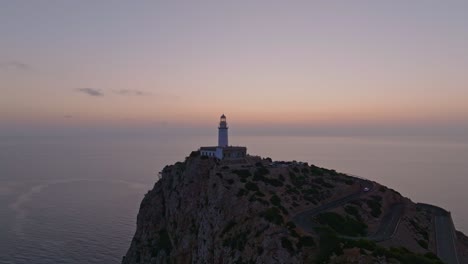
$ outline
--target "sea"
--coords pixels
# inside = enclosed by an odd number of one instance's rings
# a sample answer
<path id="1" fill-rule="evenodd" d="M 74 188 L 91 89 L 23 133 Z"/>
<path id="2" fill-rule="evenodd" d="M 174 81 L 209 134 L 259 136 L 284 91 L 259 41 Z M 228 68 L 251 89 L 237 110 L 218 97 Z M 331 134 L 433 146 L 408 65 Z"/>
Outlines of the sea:
<path id="1" fill-rule="evenodd" d="M 136 228 L 136 219 L 140 203 L 146 192 L 151 189 L 158 178 L 158 173 L 166 165 L 181 161 L 200 146 L 216 144 L 216 139 L 211 136 L 181 136 L 173 135 L 140 137 L 128 135 L 112 137 L 75 136 L 53 137 L 0 137 L 0 264 L 103 263 L 120 263 L 128 248 Z M 468 211 L 466 205 L 468 198 L 468 139 L 405 137 L 330 137 L 308 136 L 235 136 L 233 144 L 247 146 L 249 153 L 278 160 L 297 160 L 374 180 L 396 190 L 413 201 L 435 204 L 451 211 L 457 229 L 468 234 Z"/>

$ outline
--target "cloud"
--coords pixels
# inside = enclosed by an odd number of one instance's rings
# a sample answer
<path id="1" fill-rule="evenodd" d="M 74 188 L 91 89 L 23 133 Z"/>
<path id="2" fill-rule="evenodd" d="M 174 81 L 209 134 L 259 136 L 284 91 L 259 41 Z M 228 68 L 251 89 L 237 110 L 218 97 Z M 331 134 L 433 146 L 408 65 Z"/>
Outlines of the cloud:
<path id="1" fill-rule="evenodd" d="M 129 96 L 146 96 L 151 94 L 148 92 L 143 91 L 139 90 L 129 89 L 123 89 L 114 91 L 116 93 L 120 95 Z"/>
<path id="2" fill-rule="evenodd" d="M 12 70 L 27 71 L 32 69 L 32 67 L 28 64 L 18 61 L 8 61 L 4 62 L 0 62 L 0 69 L 3 70 Z"/>
<path id="3" fill-rule="evenodd" d="M 91 88 L 77 88 L 76 91 L 84 93 L 90 96 L 95 96 L 93 97 L 102 96 L 104 95 L 99 89 Z"/>

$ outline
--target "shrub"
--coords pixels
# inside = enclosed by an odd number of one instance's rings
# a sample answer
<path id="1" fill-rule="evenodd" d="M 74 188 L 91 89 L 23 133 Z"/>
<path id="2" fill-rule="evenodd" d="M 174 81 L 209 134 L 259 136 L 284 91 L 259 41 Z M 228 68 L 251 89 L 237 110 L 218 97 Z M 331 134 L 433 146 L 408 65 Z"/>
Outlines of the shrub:
<path id="1" fill-rule="evenodd" d="M 354 184 L 354 180 L 349 178 L 345 179 L 344 182 L 345 184 L 350 185 Z"/>
<path id="2" fill-rule="evenodd" d="M 196 157 L 200 156 L 200 151 L 192 151 L 190 155 L 188 156 L 191 157 Z"/>
<path id="3" fill-rule="evenodd" d="M 288 222 L 286 223 L 288 224 L 286 224 L 289 229 L 293 229 L 297 227 L 296 226 L 294 222 L 290 221 Z"/>
<path id="4" fill-rule="evenodd" d="M 263 254 L 264 250 L 262 246 L 258 246 L 260 247 L 257 247 L 257 255 L 260 256 Z"/>
<path id="5" fill-rule="evenodd" d="M 264 197 L 266 195 L 262 193 L 263 192 L 258 191 L 254 193 L 256 194 L 255 195 L 260 197 Z"/>
<path id="6" fill-rule="evenodd" d="M 281 240 L 282 247 L 288 250 L 290 254 L 293 254 L 294 253 L 294 249 L 292 244 L 290 240 L 288 238 L 284 237 Z"/>
<path id="7" fill-rule="evenodd" d="M 237 224 L 234 220 L 230 220 L 223 230 L 221 234 L 223 235 L 228 232 Z"/>
<path id="8" fill-rule="evenodd" d="M 239 251 L 243 251 L 247 243 L 247 239 L 248 233 L 249 232 L 245 231 L 237 234 L 224 240 L 223 241 L 223 245 L 224 247 L 228 246 L 232 249 L 238 249 Z"/>
<path id="9" fill-rule="evenodd" d="M 232 172 L 240 177 L 245 178 L 252 176 L 251 172 L 249 170 L 245 169 L 240 169 L 242 170 L 233 170 Z"/>
<path id="10" fill-rule="evenodd" d="M 348 216 L 344 217 L 336 213 L 330 212 L 325 212 L 317 216 L 317 219 L 320 224 L 327 225 L 338 233 L 343 235 L 352 236 L 365 235 L 367 230 L 367 226 L 364 222 L 357 221 L 349 217 Z"/>
<path id="11" fill-rule="evenodd" d="M 361 221 L 362 220 L 358 210 L 355 206 L 348 205 L 344 207 L 346 213 L 347 213 L 353 216 L 359 221 Z"/>
<path id="12" fill-rule="evenodd" d="M 371 215 L 374 217 L 378 218 L 381 214 L 381 204 L 378 200 L 377 202 L 374 198 L 374 200 L 366 200 L 367 205 L 368 205 L 371 210 Z"/>
<path id="13" fill-rule="evenodd" d="M 423 240 L 419 240 L 417 241 L 420 246 L 425 249 L 428 249 L 428 245 L 427 241 Z"/>
<path id="14" fill-rule="evenodd" d="M 245 188 L 250 191 L 259 191 L 259 189 L 258 185 L 252 182 L 248 182 L 245 184 Z"/>
<path id="15" fill-rule="evenodd" d="M 298 187 L 296 188 L 301 188 L 305 183 L 305 177 L 303 176 L 297 176 L 294 172 L 290 172 L 290 179 L 294 186 Z"/>
<path id="16" fill-rule="evenodd" d="M 285 180 L 284 176 L 281 174 L 280 173 L 278 177 L 280 181 L 284 182 Z"/>
<path id="17" fill-rule="evenodd" d="M 157 244 L 157 248 L 160 250 L 164 250 L 168 256 L 169 255 L 172 249 L 172 244 L 168 233 L 166 229 L 162 229 L 164 230 L 159 231 L 159 238 Z"/>
<path id="18" fill-rule="evenodd" d="M 280 213 L 279 209 L 275 207 L 272 207 L 262 212 L 260 215 L 269 222 L 279 225 L 283 224 L 283 218 L 281 214 Z"/>
<path id="19" fill-rule="evenodd" d="M 270 199 L 271 204 L 272 204 L 276 206 L 281 206 L 281 200 L 277 195 L 273 195 Z"/>
<path id="20" fill-rule="evenodd" d="M 325 174 L 324 173 L 322 169 L 316 166 L 312 165 L 310 167 L 310 171 L 312 174 L 321 176 Z"/>
<path id="21" fill-rule="evenodd" d="M 315 242 L 313 238 L 314 237 L 308 236 L 303 236 L 299 238 L 299 243 L 301 246 L 308 247 L 313 247 L 315 246 Z"/>
<path id="22" fill-rule="evenodd" d="M 247 193 L 249 192 L 244 189 L 240 189 L 237 194 L 237 197 L 241 197 L 247 194 L 249 194 Z"/>
<path id="23" fill-rule="evenodd" d="M 319 251 L 315 263 L 328 263 L 329 261 L 330 256 L 334 253 L 340 255 L 342 254 L 342 250 L 340 246 L 341 241 L 333 231 L 327 228 L 321 228 L 316 230 L 320 233 Z"/>
<path id="24" fill-rule="evenodd" d="M 263 167 L 258 167 L 254 173 L 254 181 L 255 179 L 259 180 L 263 178 L 264 176 L 269 174 L 269 170 L 267 168 Z"/>

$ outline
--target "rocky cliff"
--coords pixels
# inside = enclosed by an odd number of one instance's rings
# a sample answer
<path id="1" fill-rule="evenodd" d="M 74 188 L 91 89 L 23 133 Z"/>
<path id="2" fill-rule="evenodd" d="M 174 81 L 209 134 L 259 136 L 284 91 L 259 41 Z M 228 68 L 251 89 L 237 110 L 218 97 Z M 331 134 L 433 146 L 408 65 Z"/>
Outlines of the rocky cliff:
<path id="1" fill-rule="evenodd" d="M 146 194 L 141 204 L 137 219 L 137 230 L 122 264 L 139 263 L 442 263 L 437 256 L 438 252 L 434 228 L 434 214 L 431 208 L 413 203 L 396 192 L 376 183 L 300 162 L 276 162 L 258 157 L 248 157 L 244 160 L 227 162 L 199 156 L 199 152 L 193 152 L 186 160 L 164 168 L 153 189 Z M 466 256 L 467 239 L 461 233 L 455 242 L 459 257 Z"/>

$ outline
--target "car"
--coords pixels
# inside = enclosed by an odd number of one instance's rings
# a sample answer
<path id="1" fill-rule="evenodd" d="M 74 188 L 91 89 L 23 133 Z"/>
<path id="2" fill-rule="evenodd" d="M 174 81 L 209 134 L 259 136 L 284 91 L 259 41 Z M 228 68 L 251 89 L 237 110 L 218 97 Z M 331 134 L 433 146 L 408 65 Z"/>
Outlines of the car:
<path id="1" fill-rule="evenodd" d="M 367 192 L 371 189 L 368 187 L 364 187 L 363 190 L 365 192 Z"/>

